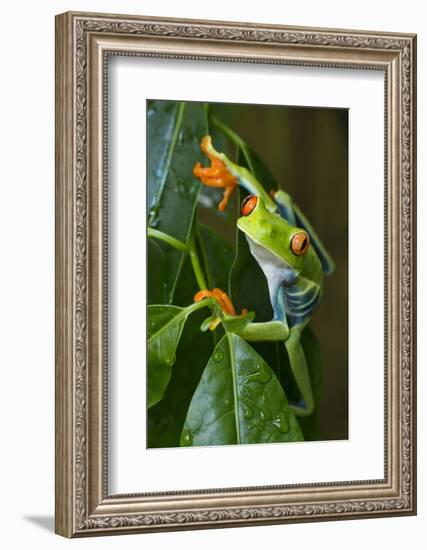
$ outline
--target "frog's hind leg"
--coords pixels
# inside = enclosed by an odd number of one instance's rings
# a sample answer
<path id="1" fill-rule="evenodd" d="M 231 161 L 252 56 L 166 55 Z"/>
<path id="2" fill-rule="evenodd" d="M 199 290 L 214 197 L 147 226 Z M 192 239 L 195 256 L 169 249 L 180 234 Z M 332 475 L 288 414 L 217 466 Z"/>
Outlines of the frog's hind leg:
<path id="1" fill-rule="evenodd" d="M 290 404 L 291 410 L 298 416 L 307 416 L 313 413 L 314 407 L 314 401 L 312 387 L 307 362 L 301 340 L 301 334 L 305 325 L 301 324 L 291 328 L 288 339 L 284 342 L 288 355 L 291 369 L 302 397 L 303 402 L 299 404 Z"/>

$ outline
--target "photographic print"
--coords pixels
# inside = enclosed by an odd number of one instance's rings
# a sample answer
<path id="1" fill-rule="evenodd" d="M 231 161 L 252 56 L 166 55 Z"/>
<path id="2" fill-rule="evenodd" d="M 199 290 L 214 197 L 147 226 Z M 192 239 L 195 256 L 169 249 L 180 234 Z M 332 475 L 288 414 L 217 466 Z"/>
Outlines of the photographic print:
<path id="1" fill-rule="evenodd" d="M 147 101 L 147 242 L 147 327 L 147 447 L 154 448 L 339 440 L 348 438 L 348 109 L 330 108 L 151 100 Z"/>

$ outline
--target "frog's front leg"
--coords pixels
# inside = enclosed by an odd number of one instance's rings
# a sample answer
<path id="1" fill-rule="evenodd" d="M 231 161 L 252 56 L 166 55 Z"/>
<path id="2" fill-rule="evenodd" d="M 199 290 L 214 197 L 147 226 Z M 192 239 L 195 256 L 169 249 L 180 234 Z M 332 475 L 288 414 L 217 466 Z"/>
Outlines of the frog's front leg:
<path id="1" fill-rule="evenodd" d="M 238 183 L 237 177 L 230 172 L 223 161 L 211 149 L 211 144 L 210 137 L 206 136 L 202 141 L 201 145 L 201 149 L 208 157 L 211 162 L 211 166 L 207 167 L 202 166 L 200 162 L 196 163 L 193 169 L 193 174 L 203 183 L 208 186 L 220 188 L 224 188 L 224 193 L 223 198 L 218 207 L 220 211 L 224 211 Z"/>
<path id="2" fill-rule="evenodd" d="M 286 323 L 279 320 L 271 320 L 273 321 L 258 323 L 250 322 L 244 326 L 242 330 L 229 329 L 248 341 L 283 341 L 287 339 L 289 335 L 289 329 Z M 226 324 L 227 317 L 239 317 L 232 302 L 226 293 L 217 287 L 211 290 L 202 290 L 196 293 L 193 300 L 197 302 L 206 298 L 210 297 L 215 299 L 221 311 L 221 316 L 214 319 L 210 324 L 210 329 L 214 330 L 221 320 Z M 245 316 L 249 312 L 244 308 L 240 314 L 240 316 Z"/>
<path id="3" fill-rule="evenodd" d="M 274 320 L 272 321 L 259 323 L 255 322 L 252 322 L 245 326 L 243 330 L 238 334 L 247 341 L 285 341 L 289 336 L 289 329 L 287 325 L 278 320 Z"/>
<path id="4" fill-rule="evenodd" d="M 208 167 L 203 167 L 199 161 L 193 168 L 193 174 L 203 183 L 208 186 L 224 188 L 224 196 L 218 207 L 220 211 L 224 211 L 237 185 L 240 185 L 250 193 L 261 197 L 265 203 L 266 207 L 272 212 L 276 211 L 277 207 L 274 201 L 265 190 L 262 185 L 248 169 L 240 166 L 231 161 L 225 154 L 217 151 L 214 147 L 211 138 L 208 134 L 202 139 L 200 147 L 203 153 L 207 156 L 211 163 Z"/>
<path id="5" fill-rule="evenodd" d="M 295 404 L 290 403 L 290 407 L 297 416 L 308 416 L 313 412 L 314 402 L 308 368 L 303 348 L 301 342 L 301 334 L 307 323 L 302 323 L 291 328 L 287 324 L 285 314 L 282 319 L 275 319 L 271 321 L 258 323 L 250 322 L 241 330 L 231 330 L 246 340 L 254 342 L 271 341 L 281 341 L 285 344 L 293 374 L 302 398 L 301 403 Z M 236 317 L 237 313 L 228 295 L 219 288 L 199 291 L 193 298 L 196 302 L 212 296 L 217 302 L 222 314 L 210 322 L 210 329 L 214 330 L 224 318 Z M 240 315 L 246 315 L 248 310 L 244 309 Z"/>

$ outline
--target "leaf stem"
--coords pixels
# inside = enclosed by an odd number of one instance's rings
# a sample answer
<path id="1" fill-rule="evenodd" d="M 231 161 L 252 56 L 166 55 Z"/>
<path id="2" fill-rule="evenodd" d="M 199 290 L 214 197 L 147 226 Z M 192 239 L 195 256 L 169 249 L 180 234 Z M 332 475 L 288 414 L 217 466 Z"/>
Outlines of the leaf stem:
<path id="1" fill-rule="evenodd" d="M 154 238 L 162 241 L 179 251 L 184 252 L 189 254 L 195 277 L 200 289 L 203 290 L 207 289 L 207 285 L 201 266 L 197 251 L 195 238 L 194 235 L 194 231 L 191 232 L 188 244 L 185 243 L 163 232 L 149 227 L 147 233 L 149 238 Z"/>
<path id="2" fill-rule="evenodd" d="M 187 314 L 190 314 L 204 307 L 211 307 L 215 305 L 216 303 L 215 299 L 208 297 L 207 297 L 202 300 L 194 303 L 189 306 L 187 306 L 186 311 Z"/>
<path id="3" fill-rule="evenodd" d="M 183 252 L 189 252 L 189 248 L 186 244 L 170 235 L 158 230 L 148 227 L 148 237 L 155 238 L 164 242 L 176 249 Z"/>
<path id="4" fill-rule="evenodd" d="M 152 335 L 148 339 L 148 344 L 149 344 L 162 333 L 168 330 L 172 323 L 176 323 L 182 319 L 186 319 L 188 316 L 196 311 L 205 307 L 212 307 L 215 303 L 215 299 L 208 297 L 200 301 L 196 302 L 185 308 L 183 308 L 176 306 L 168 306 L 176 309 L 180 312 L 171 319 L 163 325 Z M 148 305 L 148 311 L 150 311 L 150 308 L 157 308 L 163 306 L 153 305 Z"/>
<path id="5" fill-rule="evenodd" d="M 246 178 L 239 178 L 239 184 L 252 194 L 260 195 L 263 199 L 268 209 L 272 211 L 276 211 L 277 207 L 275 203 L 263 186 L 256 178 L 256 171 L 252 161 L 251 154 L 247 144 L 232 130 L 219 120 L 215 116 L 211 115 L 211 120 L 214 126 L 215 126 L 227 136 L 237 147 L 244 157 L 247 168 L 253 179 L 251 182 L 245 181 Z"/>
<path id="6" fill-rule="evenodd" d="M 190 237 L 188 245 L 189 252 L 190 258 L 195 276 L 200 289 L 203 290 L 207 289 L 207 285 L 200 263 L 196 247 L 196 242 L 194 234 L 194 231 L 192 231 Z"/>
<path id="7" fill-rule="evenodd" d="M 211 113 L 210 118 L 214 126 L 215 126 L 225 134 L 238 146 L 242 149 L 244 149 L 246 145 L 244 141 L 232 130 L 221 121 L 213 115 Z"/>
<path id="8" fill-rule="evenodd" d="M 249 153 L 248 155 L 247 147 L 246 143 L 242 140 L 238 134 L 237 134 L 222 122 L 213 115 L 211 115 L 211 119 L 213 124 L 234 142 L 234 143 L 242 153 L 244 157 L 250 171 L 255 175 L 253 166 L 251 160 Z"/>

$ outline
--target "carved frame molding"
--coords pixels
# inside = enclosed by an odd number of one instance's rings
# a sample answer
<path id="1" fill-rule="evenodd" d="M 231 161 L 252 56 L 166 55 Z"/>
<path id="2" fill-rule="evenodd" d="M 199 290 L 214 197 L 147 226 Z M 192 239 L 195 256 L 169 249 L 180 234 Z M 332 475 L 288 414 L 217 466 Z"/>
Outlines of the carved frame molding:
<path id="1" fill-rule="evenodd" d="M 68 12 L 56 17 L 56 385 L 56 532 L 67 537 L 151 531 L 384 516 L 416 513 L 415 339 L 416 279 L 415 198 L 416 39 L 415 35 L 305 28 Z M 259 487 L 127 495 L 108 495 L 106 474 L 107 462 L 106 443 L 107 435 L 105 305 L 104 273 L 106 258 L 105 241 L 106 119 L 106 61 L 109 55 L 132 55 L 236 62 L 290 64 L 306 66 L 383 70 L 385 75 L 385 162 L 386 294 L 385 298 L 386 344 L 385 479 L 359 482 L 307 484 L 297 486 Z"/>

